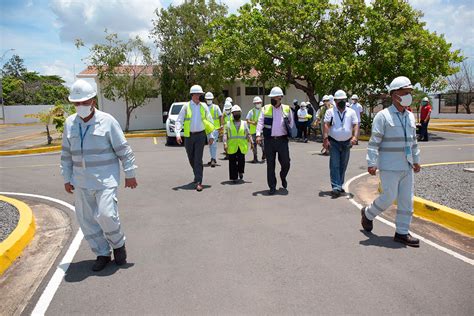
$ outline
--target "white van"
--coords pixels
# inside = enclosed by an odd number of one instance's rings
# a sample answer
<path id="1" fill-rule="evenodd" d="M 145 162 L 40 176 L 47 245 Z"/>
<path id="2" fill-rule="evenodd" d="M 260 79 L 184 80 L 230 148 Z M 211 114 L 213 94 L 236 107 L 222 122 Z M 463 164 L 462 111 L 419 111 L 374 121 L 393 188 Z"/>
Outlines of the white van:
<path id="1" fill-rule="evenodd" d="M 188 103 L 189 102 L 174 102 L 169 109 L 166 121 L 166 128 L 167 138 L 166 145 L 171 145 L 176 144 L 175 124 L 179 114 L 183 106 L 184 105 Z"/>

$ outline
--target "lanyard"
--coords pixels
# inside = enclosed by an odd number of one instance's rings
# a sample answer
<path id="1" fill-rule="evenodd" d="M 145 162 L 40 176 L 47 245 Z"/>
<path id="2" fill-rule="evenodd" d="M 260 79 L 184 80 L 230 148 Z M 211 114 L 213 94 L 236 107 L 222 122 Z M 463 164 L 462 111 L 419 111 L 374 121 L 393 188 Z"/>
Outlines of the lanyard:
<path id="1" fill-rule="evenodd" d="M 85 136 L 87 133 L 87 132 L 91 125 L 87 125 L 87 126 L 84 133 L 82 133 L 82 127 L 80 123 L 79 124 L 79 128 L 81 144 L 81 153 L 83 156 L 83 144 Z"/>
<path id="2" fill-rule="evenodd" d="M 338 109 L 336 111 L 340 119 L 342 127 L 344 127 L 344 122 L 346 111 L 344 111 L 342 116 L 341 117 L 340 113 Z"/>
<path id="3" fill-rule="evenodd" d="M 406 129 L 407 123 L 406 117 L 405 115 L 403 123 L 400 117 L 399 113 L 397 113 L 397 116 L 403 128 L 404 135 L 405 141 L 405 146 L 408 142 Z"/>

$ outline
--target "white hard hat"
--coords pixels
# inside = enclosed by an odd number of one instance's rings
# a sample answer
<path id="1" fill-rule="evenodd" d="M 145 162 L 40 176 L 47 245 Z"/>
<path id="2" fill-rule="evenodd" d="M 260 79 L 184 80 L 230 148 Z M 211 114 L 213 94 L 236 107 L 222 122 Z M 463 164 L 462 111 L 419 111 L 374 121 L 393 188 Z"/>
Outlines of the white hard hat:
<path id="1" fill-rule="evenodd" d="M 271 90 L 269 95 L 267 96 L 271 97 L 284 96 L 282 89 L 279 87 L 273 87 Z"/>
<path id="2" fill-rule="evenodd" d="M 324 95 L 322 99 L 324 101 L 329 101 L 330 99 L 329 95 Z"/>
<path id="3" fill-rule="evenodd" d="M 232 108 L 232 104 L 228 101 L 227 100 L 224 104 L 224 110 L 228 110 Z"/>
<path id="4" fill-rule="evenodd" d="M 359 97 L 355 94 L 353 95 L 352 95 L 351 99 L 357 99 L 358 101 Z"/>
<path id="5" fill-rule="evenodd" d="M 347 96 L 345 91 L 341 90 L 338 90 L 335 92 L 334 99 L 337 100 L 347 99 Z"/>
<path id="6" fill-rule="evenodd" d="M 262 99 L 258 96 L 256 96 L 255 98 L 254 96 L 253 103 L 262 103 Z"/>
<path id="7" fill-rule="evenodd" d="M 428 97 L 424 97 L 422 100 L 422 101 L 426 101 L 429 102 L 429 101 Z"/>
<path id="8" fill-rule="evenodd" d="M 408 88 L 413 89 L 413 87 L 410 80 L 406 77 L 404 76 L 400 76 L 393 79 L 393 80 L 390 84 L 389 89 L 389 93 L 393 91 L 405 88 Z"/>
<path id="9" fill-rule="evenodd" d="M 319 106 L 323 106 L 324 104 L 323 100 L 322 102 L 321 100 L 319 103 Z"/>
<path id="10" fill-rule="evenodd" d="M 225 102 L 229 102 L 232 103 L 233 101 L 231 97 L 227 97 L 225 100 Z"/>
<path id="11" fill-rule="evenodd" d="M 92 87 L 92 85 L 85 80 L 81 79 L 79 79 L 74 82 L 71 88 L 70 93 L 68 99 L 71 102 L 82 102 L 91 99 L 97 95 L 96 89 Z"/>
<path id="12" fill-rule="evenodd" d="M 199 85 L 193 85 L 190 89 L 190 94 L 204 94 L 204 92 L 201 86 Z"/>
<path id="13" fill-rule="evenodd" d="M 207 92 L 205 95 L 205 99 L 208 100 L 213 100 L 214 98 L 214 97 L 212 93 L 213 92 Z"/>
<path id="14" fill-rule="evenodd" d="M 303 102 L 305 101 L 301 102 L 300 107 L 306 107 L 307 106 L 307 102 Z"/>
<path id="15" fill-rule="evenodd" d="M 233 106 L 232 106 L 231 110 L 232 114 L 234 112 L 238 112 L 240 111 L 241 113 L 241 109 L 240 106 L 236 105 L 235 105 Z"/>
<path id="16" fill-rule="evenodd" d="M 329 98 L 329 100 L 333 100 L 334 98 L 334 96 L 332 94 L 328 96 Z"/>
<path id="17" fill-rule="evenodd" d="M 297 99 L 293 99 L 293 103 L 297 103 L 299 101 Z"/>

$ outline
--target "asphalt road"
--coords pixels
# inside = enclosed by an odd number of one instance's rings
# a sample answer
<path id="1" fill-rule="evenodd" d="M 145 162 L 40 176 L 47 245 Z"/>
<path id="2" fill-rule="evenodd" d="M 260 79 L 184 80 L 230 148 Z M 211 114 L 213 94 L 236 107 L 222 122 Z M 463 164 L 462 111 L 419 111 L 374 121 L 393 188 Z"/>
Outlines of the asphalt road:
<path id="1" fill-rule="evenodd" d="M 164 146 L 164 138 L 159 138 L 157 145 L 149 138 L 129 140 L 137 156 L 139 187 L 135 190 L 119 188 L 119 203 L 122 225 L 127 237 L 129 264 L 122 270 L 112 265 L 96 275 L 89 270 L 94 256 L 84 240 L 48 309 L 48 315 L 83 314 L 377 314 L 443 314 L 474 315 L 474 267 L 423 242 L 419 249 L 402 247 L 392 241 L 394 229 L 376 221 L 374 231 L 378 237 L 369 238 L 360 231 L 360 212 L 346 198 L 332 199 L 325 193 L 330 190 L 328 158 L 316 154 L 320 149 L 320 143 L 290 143 L 292 163 L 288 179 L 289 190 L 273 196 L 266 196 L 265 165 L 246 164 L 245 184 L 228 185 L 228 166 L 226 161 L 219 160 L 221 167 L 204 169 L 205 191 L 198 193 L 187 186 L 193 177 L 183 148 Z M 25 157 L 0 157 L 0 191 L 24 192 L 50 196 L 72 203 L 73 197 L 64 192 L 58 166 L 59 153 Z M 474 137 L 438 132 L 429 143 L 422 143 L 422 163 L 474 160 Z M 346 180 L 365 171 L 366 141 L 352 151 Z M 27 307 L 27 311 L 34 309 L 39 291 Z M 210 157 L 206 147 L 205 162 Z"/>

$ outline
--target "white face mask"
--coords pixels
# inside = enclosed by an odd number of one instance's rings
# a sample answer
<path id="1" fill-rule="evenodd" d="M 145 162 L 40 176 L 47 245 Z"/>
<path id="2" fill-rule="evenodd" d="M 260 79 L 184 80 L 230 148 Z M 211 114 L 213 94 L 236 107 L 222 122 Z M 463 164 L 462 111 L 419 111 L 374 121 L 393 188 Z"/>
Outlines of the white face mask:
<path id="1" fill-rule="evenodd" d="M 401 99 L 400 103 L 403 107 L 407 107 L 410 106 L 413 100 L 412 95 L 410 94 L 406 94 L 408 95 L 399 96 Z"/>
<path id="2" fill-rule="evenodd" d="M 82 105 L 84 106 L 76 106 L 76 112 L 81 118 L 85 118 L 90 115 L 92 111 L 92 107 L 90 105 L 88 106 Z"/>
<path id="3" fill-rule="evenodd" d="M 212 100 L 206 100 L 206 102 L 208 105 L 212 105 L 213 101 L 212 103 Z"/>
<path id="4" fill-rule="evenodd" d="M 259 109 L 262 107 L 262 104 L 260 103 L 256 103 L 255 106 L 258 110 Z"/>

